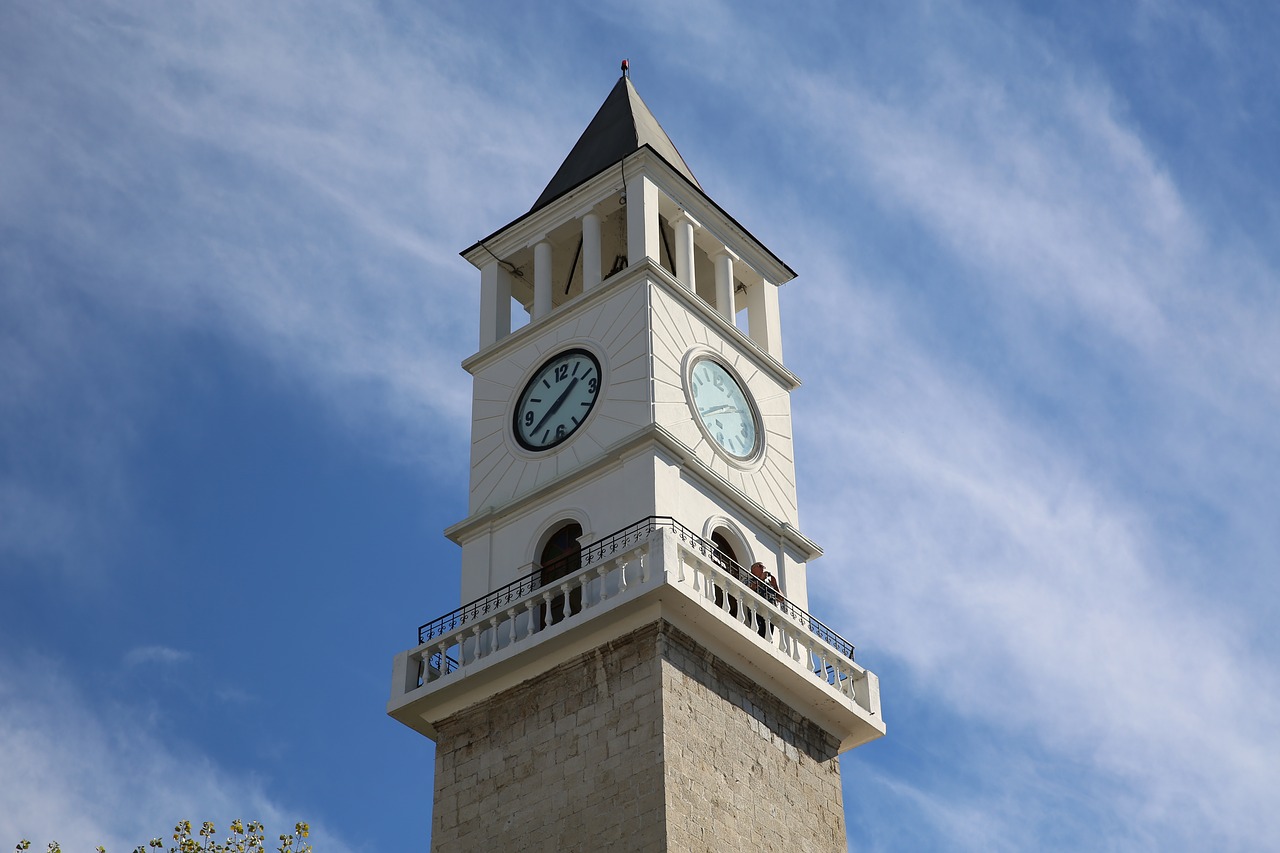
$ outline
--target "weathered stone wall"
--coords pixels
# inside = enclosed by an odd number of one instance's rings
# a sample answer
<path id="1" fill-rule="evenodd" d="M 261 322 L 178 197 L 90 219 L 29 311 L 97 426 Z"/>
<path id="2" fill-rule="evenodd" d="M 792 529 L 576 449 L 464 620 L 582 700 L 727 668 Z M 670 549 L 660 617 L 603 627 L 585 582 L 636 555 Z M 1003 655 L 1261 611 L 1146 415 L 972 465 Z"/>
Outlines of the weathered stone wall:
<path id="1" fill-rule="evenodd" d="M 676 851 L 847 851 L 836 740 L 670 625 L 663 630 L 663 712 L 668 850 Z"/>
<path id="2" fill-rule="evenodd" d="M 841 795 L 834 740 L 665 622 L 657 622 L 438 723 L 432 851 L 683 851 L 846 850 Z"/>
<path id="3" fill-rule="evenodd" d="M 436 724 L 438 734 L 431 850 L 446 853 L 462 851 L 583 851 L 606 850 L 664 851 L 661 710 L 661 670 L 657 654 L 657 622 Z"/>

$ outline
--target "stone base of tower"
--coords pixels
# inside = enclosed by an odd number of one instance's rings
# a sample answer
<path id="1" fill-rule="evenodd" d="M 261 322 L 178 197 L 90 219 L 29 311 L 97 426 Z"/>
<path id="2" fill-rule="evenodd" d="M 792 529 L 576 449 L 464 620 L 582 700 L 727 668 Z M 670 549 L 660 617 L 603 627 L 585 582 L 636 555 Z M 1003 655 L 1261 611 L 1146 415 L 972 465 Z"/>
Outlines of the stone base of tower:
<path id="1" fill-rule="evenodd" d="M 432 851 L 572 851 L 576 850 L 681 851 L 771 850 L 846 851 L 846 841 L 836 739 L 661 619 L 436 723 L 437 739 Z"/>

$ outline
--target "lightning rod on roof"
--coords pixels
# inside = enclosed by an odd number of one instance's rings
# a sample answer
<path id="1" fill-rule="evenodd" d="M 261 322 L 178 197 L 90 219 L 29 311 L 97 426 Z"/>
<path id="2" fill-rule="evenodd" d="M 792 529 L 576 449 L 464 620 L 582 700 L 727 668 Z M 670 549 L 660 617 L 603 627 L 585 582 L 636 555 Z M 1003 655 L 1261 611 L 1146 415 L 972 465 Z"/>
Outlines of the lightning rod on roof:
<path id="1" fill-rule="evenodd" d="M 621 68 L 623 78 L 629 78 L 629 59 L 623 59 L 621 63 Z"/>

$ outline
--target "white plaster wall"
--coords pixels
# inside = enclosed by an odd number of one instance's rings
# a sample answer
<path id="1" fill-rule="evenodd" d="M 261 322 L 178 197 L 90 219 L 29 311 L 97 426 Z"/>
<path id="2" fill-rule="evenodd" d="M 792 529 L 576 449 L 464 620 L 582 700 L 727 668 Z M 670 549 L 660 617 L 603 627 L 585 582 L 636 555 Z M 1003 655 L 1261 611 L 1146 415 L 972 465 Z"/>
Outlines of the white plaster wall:
<path id="1" fill-rule="evenodd" d="M 573 519 L 583 524 L 583 544 L 589 544 L 637 521 L 655 514 L 655 467 L 653 450 L 645 450 L 572 483 L 519 511 L 495 516 L 495 522 L 463 543 L 462 604 L 468 603 L 531 572 L 530 563 L 536 560 L 539 540 L 562 520 Z"/>
<path id="2" fill-rule="evenodd" d="M 744 539 L 749 553 L 738 555 L 745 568 L 757 560 L 778 577 L 783 593 L 801 608 L 808 610 L 807 581 L 804 563 L 796 559 L 796 555 L 780 543 L 777 533 L 762 526 L 756 516 L 726 502 L 672 460 L 659 457 L 655 468 L 656 514 L 672 516 L 699 536 L 708 537 L 707 522 L 714 519 L 726 519 L 731 522 L 730 527 Z"/>
<path id="3" fill-rule="evenodd" d="M 651 296 L 653 321 L 654 407 L 656 420 L 693 451 L 701 461 L 771 513 L 797 528 L 799 523 L 796 492 L 789 392 L 767 373 L 734 342 L 660 287 L 654 287 Z M 763 456 L 755 463 L 736 464 L 717 451 L 694 421 L 684 388 L 683 366 L 687 353 L 696 346 L 717 354 L 742 377 L 761 414 L 765 445 Z"/>
<path id="4" fill-rule="evenodd" d="M 474 378 L 469 511 L 472 516 L 488 507 L 498 508 L 599 456 L 603 450 L 651 421 L 646 291 L 642 281 L 608 294 L 586 294 L 585 311 L 566 306 L 531 328 L 523 343 L 477 371 Z M 601 394 L 587 421 L 570 439 L 550 452 L 533 453 L 520 448 L 513 439 L 511 425 L 514 402 L 533 372 L 556 351 L 578 345 L 594 351 L 600 359 L 604 378 Z"/>

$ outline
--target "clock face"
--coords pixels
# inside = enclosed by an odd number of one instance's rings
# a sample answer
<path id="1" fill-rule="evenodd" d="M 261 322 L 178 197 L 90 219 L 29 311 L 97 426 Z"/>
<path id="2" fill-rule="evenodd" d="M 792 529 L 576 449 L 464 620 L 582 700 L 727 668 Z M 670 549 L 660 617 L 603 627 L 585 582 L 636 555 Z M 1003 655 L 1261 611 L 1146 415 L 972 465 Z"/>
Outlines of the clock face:
<path id="1" fill-rule="evenodd" d="M 744 460 L 754 455 L 759 446 L 759 432 L 755 410 L 743 388 L 728 370 L 718 362 L 708 358 L 701 358 L 694 363 L 690 372 L 690 392 L 697 416 L 709 437 L 726 453 L 735 459 Z"/>
<path id="2" fill-rule="evenodd" d="M 539 451 L 555 447 L 570 437 L 586 419 L 599 396 L 602 378 L 599 363 L 591 353 L 582 349 L 571 349 L 555 355 L 536 372 L 519 396 L 513 417 L 514 435 L 520 445 L 529 450 Z"/>

